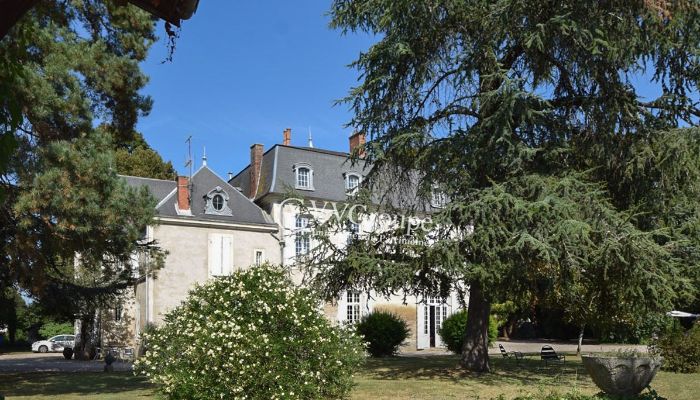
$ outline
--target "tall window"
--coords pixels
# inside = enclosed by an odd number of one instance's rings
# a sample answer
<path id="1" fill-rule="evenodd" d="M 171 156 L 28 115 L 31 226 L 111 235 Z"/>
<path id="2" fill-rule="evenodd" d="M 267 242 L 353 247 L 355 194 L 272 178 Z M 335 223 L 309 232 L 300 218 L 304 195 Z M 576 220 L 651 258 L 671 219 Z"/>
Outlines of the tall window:
<path id="1" fill-rule="evenodd" d="M 438 333 L 443 323 L 447 318 L 448 308 L 444 300 L 437 297 L 428 297 L 427 300 L 426 305 L 424 308 L 424 333 L 427 334 L 429 333 L 430 316 L 429 309 L 434 306 L 435 330 Z"/>
<path id="2" fill-rule="evenodd" d="M 437 187 L 433 187 L 431 194 L 431 199 L 430 203 L 433 208 L 444 208 L 448 202 L 448 198 L 446 194 L 441 190 Z"/>
<path id="3" fill-rule="evenodd" d="M 357 239 L 358 239 L 360 229 L 359 224 L 352 222 L 348 222 L 348 244 L 350 244 Z"/>
<path id="4" fill-rule="evenodd" d="M 264 254 L 263 250 L 256 249 L 254 253 L 254 263 L 256 266 L 260 266 L 263 264 L 264 260 Z"/>
<path id="5" fill-rule="evenodd" d="M 346 178 L 346 190 L 348 191 L 352 191 L 356 189 L 359 185 L 360 181 L 360 177 L 356 174 L 348 174 Z"/>
<path id="6" fill-rule="evenodd" d="M 310 246 L 310 239 L 309 234 L 307 229 L 309 221 L 308 217 L 299 215 L 296 217 L 295 226 L 296 233 L 295 236 L 295 252 L 296 256 L 301 256 L 307 254 L 309 250 Z"/>
<path id="7" fill-rule="evenodd" d="M 121 321 L 123 311 L 121 305 L 117 305 L 114 310 L 114 320 L 117 322 Z"/>
<path id="8" fill-rule="evenodd" d="M 295 166 L 296 175 L 295 186 L 298 189 L 302 189 L 313 190 L 313 172 L 309 166 L 303 165 L 305 166 Z"/>
<path id="9" fill-rule="evenodd" d="M 359 321 L 361 316 L 360 313 L 360 292 L 348 290 L 346 300 L 347 305 L 347 309 L 346 320 L 350 323 L 355 323 Z"/>

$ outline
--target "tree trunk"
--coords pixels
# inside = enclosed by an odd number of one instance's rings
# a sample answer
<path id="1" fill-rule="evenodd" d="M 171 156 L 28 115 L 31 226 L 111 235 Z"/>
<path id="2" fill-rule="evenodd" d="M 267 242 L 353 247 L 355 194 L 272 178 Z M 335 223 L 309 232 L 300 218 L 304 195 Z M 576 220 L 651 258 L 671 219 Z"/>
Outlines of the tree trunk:
<path id="1" fill-rule="evenodd" d="M 9 344 L 14 345 L 16 340 L 16 336 L 17 328 L 16 324 L 8 324 L 8 336 Z"/>
<path id="2" fill-rule="evenodd" d="M 581 352 L 582 342 L 584 335 L 584 333 L 585 325 L 582 325 L 580 331 L 578 338 L 577 355 L 578 356 L 580 356 Z"/>
<path id="3" fill-rule="evenodd" d="M 74 349 L 74 358 L 77 360 L 89 360 L 93 359 L 96 353 L 94 333 L 95 323 L 95 311 L 87 312 L 78 322 L 79 324 L 79 332 L 76 337 Z"/>
<path id="4" fill-rule="evenodd" d="M 469 300 L 467 320 L 462 350 L 461 361 L 461 365 L 468 370 L 478 372 L 490 372 L 488 352 L 488 327 L 491 305 L 490 301 L 486 298 L 480 283 L 475 283 L 471 285 L 469 292 Z"/>

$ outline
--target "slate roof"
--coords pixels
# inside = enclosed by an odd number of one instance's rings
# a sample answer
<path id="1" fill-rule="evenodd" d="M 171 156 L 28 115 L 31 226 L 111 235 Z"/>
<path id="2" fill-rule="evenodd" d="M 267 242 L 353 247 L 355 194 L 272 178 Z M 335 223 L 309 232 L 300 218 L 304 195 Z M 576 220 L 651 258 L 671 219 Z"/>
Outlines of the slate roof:
<path id="1" fill-rule="evenodd" d="M 255 197 L 256 202 L 271 194 L 286 195 L 294 190 L 306 198 L 310 198 L 342 202 L 347 200 L 348 196 L 345 187 L 345 174 L 354 173 L 364 177 L 371 170 L 371 164 L 360 159 L 353 164 L 349 153 L 306 147 L 289 146 L 277 144 L 263 154 L 259 183 Z M 376 203 L 384 204 L 389 203 L 398 208 L 416 208 L 421 211 L 429 212 L 435 210 L 427 201 L 417 196 L 418 178 L 416 174 L 398 179 L 387 171 L 379 181 L 383 182 L 373 188 L 373 197 Z M 308 164 L 313 171 L 313 190 L 294 189 L 295 183 L 294 166 L 299 163 Z M 240 188 L 243 194 L 248 194 L 250 164 L 229 181 L 232 186 Z"/>
<path id="2" fill-rule="evenodd" d="M 173 180 L 166 180 L 122 175 L 121 175 L 120 176 L 124 178 L 129 186 L 136 187 L 146 186 L 152 195 L 158 203 L 171 193 L 176 187 L 176 182 Z"/>
<path id="3" fill-rule="evenodd" d="M 159 216 L 163 216 L 203 221 L 211 221 L 248 224 L 269 225 L 276 226 L 265 212 L 253 202 L 229 184 L 206 166 L 203 166 L 192 175 L 191 215 L 178 215 L 176 208 L 177 198 L 175 181 L 126 176 L 122 176 L 130 186 L 146 186 L 158 203 L 156 210 Z M 219 185 L 229 196 L 228 205 L 232 212 L 232 216 L 205 214 L 206 194 Z"/>

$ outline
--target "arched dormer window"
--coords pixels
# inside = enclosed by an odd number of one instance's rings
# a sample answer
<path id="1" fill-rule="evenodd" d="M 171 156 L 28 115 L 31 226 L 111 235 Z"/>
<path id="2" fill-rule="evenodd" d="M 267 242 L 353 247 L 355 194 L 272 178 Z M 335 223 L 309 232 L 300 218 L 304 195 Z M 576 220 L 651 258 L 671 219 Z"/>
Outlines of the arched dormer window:
<path id="1" fill-rule="evenodd" d="M 208 192 L 205 197 L 206 201 L 205 210 L 205 214 L 232 216 L 232 212 L 228 204 L 229 199 L 229 195 L 218 185 L 217 187 Z"/>
<path id="2" fill-rule="evenodd" d="M 312 169 L 309 164 L 302 163 L 294 165 L 295 179 L 295 188 L 305 190 L 314 190 L 313 179 L 314 174 Z"/>
<path id="3" fill-rule="evenodd" d="M 358 188 L 361 182 L 361 177 L 359 174 L 350 172 L 345 174 L 345 188 L 347 192 L 351 193 L 355 192 L 357 188 Z"/>

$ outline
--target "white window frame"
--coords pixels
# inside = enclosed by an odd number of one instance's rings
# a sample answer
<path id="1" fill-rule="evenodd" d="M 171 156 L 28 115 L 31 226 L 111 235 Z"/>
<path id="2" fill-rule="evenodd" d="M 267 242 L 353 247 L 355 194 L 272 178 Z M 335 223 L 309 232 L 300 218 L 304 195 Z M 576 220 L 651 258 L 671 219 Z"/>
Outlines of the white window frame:
<path id="1" fill-rule="evenodd" d="M 437 186 L 433 186 L 431 193 L 430 205 L 434 208 L 440 209 L 445 207 L 449 201 L 447 196 L 444 191 L 443 191 Z"/>
<path id="2" fill-rule="evenodd" d="M 345 319 L 348 323 L 353 324 L 359 322 L 362 317 L 361 296 L 362 298 L 360 291 L 354 290 L 347 290 L 345 294 L 346 306 L 345 315 Z"/>
<path id="3" fill-rule="evenodd" d="M 362 182 L 362 177 L 360 174 L 352 172 L 347 172 L 349 173 L 345 173 L 345 189 L 347 193 L 355 193 L 361 184 Z M 353 187 L 350 186 L 350 182 L 351 178 L 357 178 L 357 185 Z"/>
<path id="4" fill-rule="evenodd" d="M 305 163 L 300 163 L 293 166 L 294 174 L 294 183 L 295 189 L 306 190 L 314 190 L 314 172 L 310 165 Z M 307 181 L 305 185 L 300 184 L 300 170 L 307 170 L 308 172 Z"/>
<path id="5" fill-rule="evenodd" d="M 348 245 L 350 244 L 358 238 L 359 238 L 360 231 L 361 227 L 359 223 L 355 223 L 350 221 L 348 221 L 348 227 L 347 225 L 348 234 L 347 241 Z"/>
<path id="6" fill-rule="evenodd" d="M 294 248 L 296 257 L 300 257 L 304 256 L 308 254 L 310 250 L 310 235 L 308 225 L 309 225 L 310 217 L 306 215 L 299 214 L 295 216 L 295 229 L 294 227 L 295 235 Z"/>
<path id="7" fill-rule="evenodd" d="M 260 266 L 265 263 L 265 254 L 264 249 L 254 249 L 253 256 L 253 265 L 258 266 Z M 260 259 L 258 261 L 258 255 L 260 255 Z"/>

